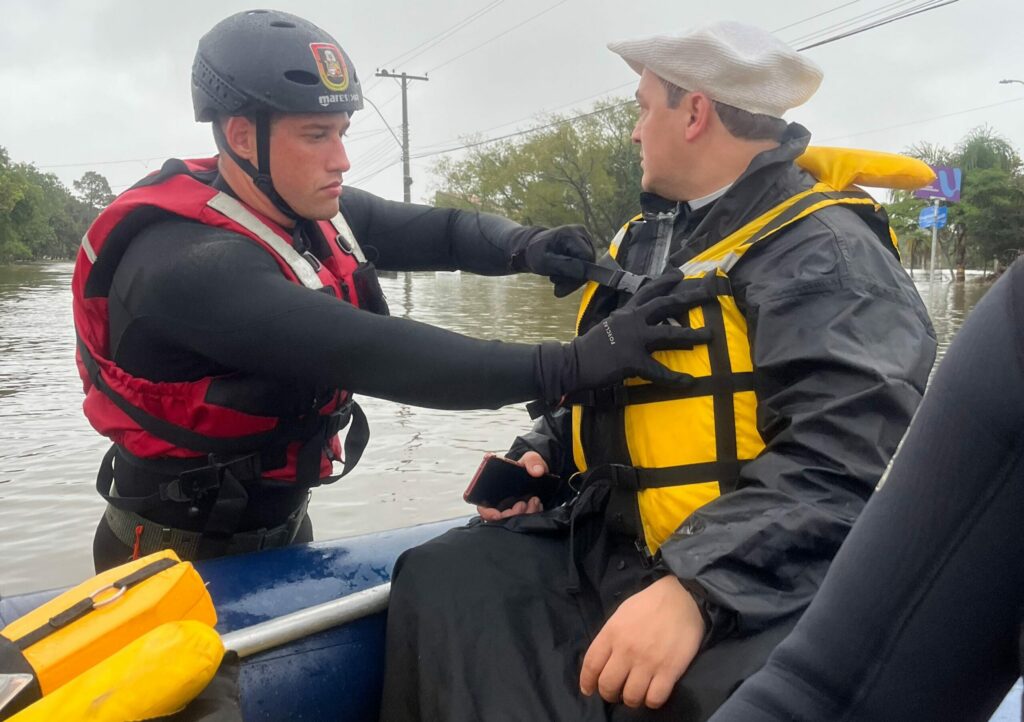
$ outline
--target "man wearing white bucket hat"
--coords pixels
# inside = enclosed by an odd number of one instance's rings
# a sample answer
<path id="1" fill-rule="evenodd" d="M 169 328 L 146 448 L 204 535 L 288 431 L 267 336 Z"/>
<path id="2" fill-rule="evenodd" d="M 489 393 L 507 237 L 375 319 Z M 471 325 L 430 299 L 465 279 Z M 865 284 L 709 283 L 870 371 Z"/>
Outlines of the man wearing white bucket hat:
<path id="1" fill-rule="evenodd" d="M 816 65 L 760 29 L 723 21 L 679 36 L 658 36 L 610 44 L 641 77 L 636 95 L 641 113 L 631 138 L 642 149 L 642 210 L 615 238 L 583 294 L 578 332 L 592 329 L 617 307 L 648 300 L 656 286 L 640 287 L 647 276 L 676 276 L 679 290 L 698 284 L 714 289 L 713 298 L 679 321 L 711 330 L 708 346 L 658 356 L 668 366 L 695 379 L 686 390 L 630 381 L 565 399 L 572 409 L 548 414 L 508 452 L 535 476 L 549 470 L 569 480 L 568 502 L 543 511 L 537 497 L 505 510 L 480 509 L 482 520 L 407 552 L 397 563 L 388 626 L 388 658 L 382 719 L 704 720 L 761 663 L 811 601 L 833 556 L 881 475 L 922 396 L 936 344 L 924 306 L 903 269 L 883 208 L 853 184 L 901 187 L 927 182 L 928 169 L 910 158 L 837 149 L 808 149 L 809 132 L 780 116 L 812 97 L 823 75 Z"/>

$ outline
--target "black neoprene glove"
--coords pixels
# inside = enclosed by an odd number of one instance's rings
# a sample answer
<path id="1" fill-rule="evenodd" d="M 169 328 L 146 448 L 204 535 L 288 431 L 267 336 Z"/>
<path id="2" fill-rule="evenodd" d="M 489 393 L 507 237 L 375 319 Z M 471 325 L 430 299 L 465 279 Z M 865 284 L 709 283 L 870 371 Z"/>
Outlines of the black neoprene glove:
<path id="1" fill-rule="evenodd" d="M 527 238 L 513 253 L 511 259 L 511 269 L 517 271 L 528 271 L 549 277 L 554 286 L 554 295 L 559 298 L 569 295 L 585 283 L 584 262 L 594 262 L 595 250 L 589 234 L 582 225 L 565 225 L 537 232 Z"/>
<path id="2" fill-rule="evenodd" d="M 651 353 L 660 350 L 690 349 L 710 341 L 710 332 L 703 328 L 697 329 L 661 322 L 683 316 L 691 308 L 707 302 L 714 293 L 708 284 L 696 281 L 691 285 L 680 284 L 678 276 L 664 275 L 646 284 L 642 290 L 645 301 L 619 309 L 569 344 L 546 342 L 540 346 L 536 370 L 545 401 L 556 406 L 566 394 L 586 389 L 599 388 L 630 377 L 640 377 L 655 383 L 680 387 L 692 383 L 692 377 L 672 371 L 652 358 Z"/>

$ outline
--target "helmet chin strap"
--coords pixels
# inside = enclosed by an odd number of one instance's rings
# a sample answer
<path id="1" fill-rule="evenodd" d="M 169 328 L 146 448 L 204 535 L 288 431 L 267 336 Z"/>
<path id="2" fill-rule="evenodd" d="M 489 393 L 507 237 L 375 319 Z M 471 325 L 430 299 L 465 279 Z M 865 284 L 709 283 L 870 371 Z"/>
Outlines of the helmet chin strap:
<path id="1" fill-rule="evenodd" d="M 213 129 L 218 146 L 252 179 L 254 184 L 271 202 L 279 211 L 291 220 L 298 221 L 302 218 L 280 195 L 275 189 L 270 172 L 270 114 L 262 113 L 255 117 L 258 167 L 253 166 L 251 162 L 235 153 L 228 142 L 219 123 L 215 121 Z"/>

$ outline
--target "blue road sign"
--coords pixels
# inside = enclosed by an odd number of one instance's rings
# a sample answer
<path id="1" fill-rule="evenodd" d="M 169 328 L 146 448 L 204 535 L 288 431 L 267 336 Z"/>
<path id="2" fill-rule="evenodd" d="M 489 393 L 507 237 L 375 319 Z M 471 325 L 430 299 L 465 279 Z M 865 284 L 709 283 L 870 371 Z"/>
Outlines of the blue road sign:
<path id="1" fill-rule="evenodd" d="M 943 206 L 936 207 L 934 206 L 929 206 L 922 209 L 919 216 L 919 226 L 923 229 L 934 227 L 938 228 L 943 228 L 947 223 L 948 209 Z"/>

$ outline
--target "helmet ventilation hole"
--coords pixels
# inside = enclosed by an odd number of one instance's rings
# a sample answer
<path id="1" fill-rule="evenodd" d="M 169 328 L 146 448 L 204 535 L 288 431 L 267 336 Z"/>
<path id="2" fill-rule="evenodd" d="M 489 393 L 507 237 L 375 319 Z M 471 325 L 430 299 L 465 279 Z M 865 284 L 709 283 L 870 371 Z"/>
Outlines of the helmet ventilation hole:
<path id="1" fill-rule="evenodd" d="M 271 27 L 286 28 L 294 28 L 296 27 L 293 23 L 285 21 L 274 21 L 270 23 Z"/>
<path id="2" fill-rule="evenodd" d="M 291 81 L 302 85 L 311 86 L 317 85 L 320 83 L 320 79 L 312 73 L 305 70 L 289 70 L 284 73 L 284 77 Z"/>

